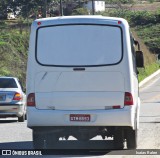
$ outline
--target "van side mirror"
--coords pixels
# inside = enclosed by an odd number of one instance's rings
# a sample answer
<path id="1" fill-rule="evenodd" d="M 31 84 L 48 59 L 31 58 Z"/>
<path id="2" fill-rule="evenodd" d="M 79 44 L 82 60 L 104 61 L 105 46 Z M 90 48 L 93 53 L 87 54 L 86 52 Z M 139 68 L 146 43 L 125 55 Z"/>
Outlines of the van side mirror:
<path id="1" fill-rule="evenodd" d="M 139 50 L 137 51 L 136 52 L 136 63 L 137 67 L 142 68 L 144 68 L 144 61 L 143 52 Z"/>
<path id="2" fill-rule="evenodd" d="M 140 51 L 140 43 L 136 40 L 134 38 L 134 44 L 138 46 L 138 50 Z"/>

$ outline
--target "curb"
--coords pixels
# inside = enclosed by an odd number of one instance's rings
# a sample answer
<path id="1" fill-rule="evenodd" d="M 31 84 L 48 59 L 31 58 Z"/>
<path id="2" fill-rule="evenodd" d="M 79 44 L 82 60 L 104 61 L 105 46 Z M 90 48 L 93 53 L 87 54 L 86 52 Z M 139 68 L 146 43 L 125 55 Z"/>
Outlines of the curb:
<path id="1" fill-rule="evenodd" d="M 160 70 L 158 70 L 143 80 L 139 83 L 139 87 L 143 86 L 143 85 L 153 78 L 157 75 L 160 74 Z"/>

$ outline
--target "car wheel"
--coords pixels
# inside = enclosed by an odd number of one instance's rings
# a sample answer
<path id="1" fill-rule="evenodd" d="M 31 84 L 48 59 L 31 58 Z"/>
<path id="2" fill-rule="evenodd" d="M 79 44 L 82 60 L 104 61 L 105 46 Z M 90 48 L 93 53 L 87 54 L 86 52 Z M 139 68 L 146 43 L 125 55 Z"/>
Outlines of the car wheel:
<path id="1" fill-rule="evenodd" d="M 25 114 L 24 114 L 20 117 L 18 117 L 18 122 L 24 122 L 25 120 Z"/>
<path id="2" fill-rule="evenodd" d="M 115 130 L 114 135 L 114 148 L 117 149 L 123 149 L 124 147 L 124 136 L 123 129 L 120 128 L 120 129 Z"/>
<path id="3" fill-rule="evenodd" d="M 130 128 L 128 130 L 127 128 L 126 134 L 127 148 L 130 149 L 136 149 L 137 147 L 137 129 L 134 130 Z"/>

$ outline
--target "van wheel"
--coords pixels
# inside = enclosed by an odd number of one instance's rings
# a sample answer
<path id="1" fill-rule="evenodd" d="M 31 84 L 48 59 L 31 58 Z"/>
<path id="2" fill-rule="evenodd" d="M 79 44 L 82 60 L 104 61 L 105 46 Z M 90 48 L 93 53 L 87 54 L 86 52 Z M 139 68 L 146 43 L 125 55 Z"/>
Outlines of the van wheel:
<path id="1" fill-rule="evenodd" d="M 127 148 L 130 149 L 136 149 L 137 147 L 137 129 L 133 130 L 134 129 L 131 128 L 127 129 L 126 134 Z"/>
<path id="2" fill-rule="evenodd" d="M 25 114 L 25 120 L 27 120 L 27 114 Z"/>
<path id="3" fill-rule="evenodd" d="M 53 149 L 56 142 L 58 142 L 59 138 L 59 137 L 52 133 L 53 134 L 47 134 L 46 137 L 46 149 Z"/>
<path id="4" fill-rule="evenodd" d="M 45 141 L 44 135 L 41 134 L 36 132 L 33 130 L 32 136 L 33 140 L 33 145 L 34 149 L 44 149 L 44 139 Z"/>
<path id="5" fill-rule="evenodd" d="M 123 129 L 117 129 L 116 131 L 115 129 L 114 138 L 114 148 L 117 149 L 123 149 L 124 147 L 124 138 Z"/>
<path id="6" fill-rule="evenodd" d="M 24 122 L 25 120 L 25 114 L 24 114 L 20 117 L 18 117 L 18 122 Z"/>

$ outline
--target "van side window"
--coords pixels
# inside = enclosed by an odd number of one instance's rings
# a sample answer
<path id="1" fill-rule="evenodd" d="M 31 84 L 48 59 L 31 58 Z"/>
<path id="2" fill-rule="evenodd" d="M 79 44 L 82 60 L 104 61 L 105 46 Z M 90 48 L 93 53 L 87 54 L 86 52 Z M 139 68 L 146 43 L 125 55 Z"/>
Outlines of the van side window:
<path id="1" fill-rule="evenodd" d="M 133 67 L 134 73 L 138 74 L 137 73 L 136 60 L 136 53 L 134 45 L 134 40 L 131 34 L 130 35 L 131 47 L 132 57 L 133 63 Z"/>

